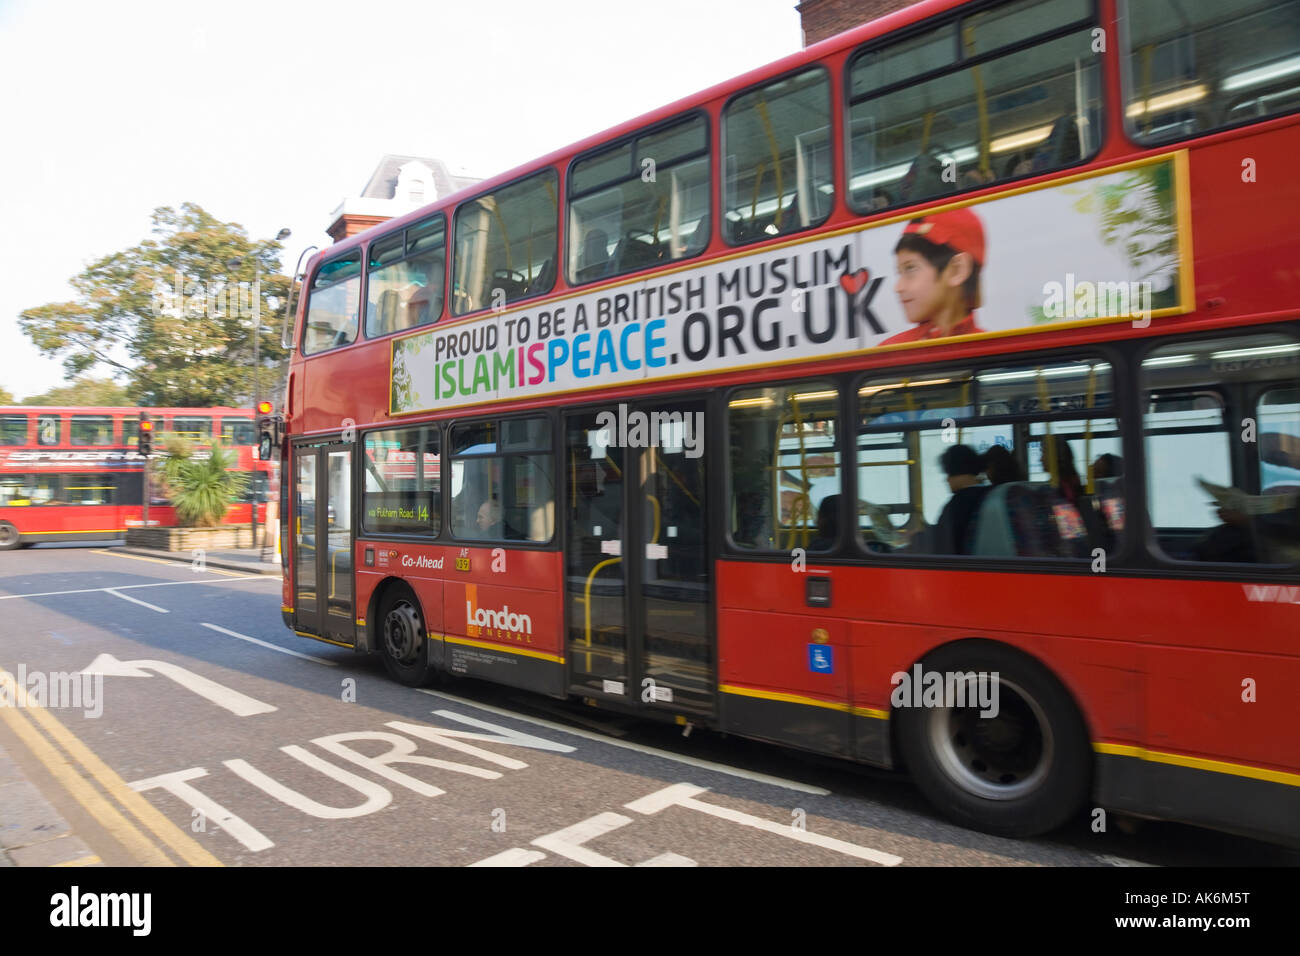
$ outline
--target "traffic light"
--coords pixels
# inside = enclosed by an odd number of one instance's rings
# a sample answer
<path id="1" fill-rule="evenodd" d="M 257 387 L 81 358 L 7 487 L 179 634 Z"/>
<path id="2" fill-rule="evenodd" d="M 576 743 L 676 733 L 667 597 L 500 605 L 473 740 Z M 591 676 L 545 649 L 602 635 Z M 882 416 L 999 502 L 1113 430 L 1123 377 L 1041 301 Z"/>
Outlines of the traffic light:
<path id="1" fill-rule="evenodd" d="M 137 450 L 140 455 L 147 457 L 151 454 L 154 423 L 151 421 L 147 412 L 142 412 L 139 427 L 138 446 Z"/>

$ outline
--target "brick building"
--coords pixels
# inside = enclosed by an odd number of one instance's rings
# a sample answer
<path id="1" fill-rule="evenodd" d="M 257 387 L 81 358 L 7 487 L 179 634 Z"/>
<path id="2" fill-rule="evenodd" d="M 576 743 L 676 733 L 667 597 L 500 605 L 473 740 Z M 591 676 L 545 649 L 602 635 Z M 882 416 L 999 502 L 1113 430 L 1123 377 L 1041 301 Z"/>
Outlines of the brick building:
<path id="1" fill-rule="evenodd" d="M 805 46 L 811 45 L 839 33 L 911 5 L 916 0 L 803 0 L 795 6 L 801 18 Z"/>
<path id="2" fill-rule="evenodd" d="M 338 242 L 381 222 L 404 214 L 475 183 L 481 179 L 453 173 L 445 163 L 438 159 L 388 154 L 384 156 L 359 196 L 345 198 L 331 215 L 331 224 L 326 231 L 334 241 Z"/>

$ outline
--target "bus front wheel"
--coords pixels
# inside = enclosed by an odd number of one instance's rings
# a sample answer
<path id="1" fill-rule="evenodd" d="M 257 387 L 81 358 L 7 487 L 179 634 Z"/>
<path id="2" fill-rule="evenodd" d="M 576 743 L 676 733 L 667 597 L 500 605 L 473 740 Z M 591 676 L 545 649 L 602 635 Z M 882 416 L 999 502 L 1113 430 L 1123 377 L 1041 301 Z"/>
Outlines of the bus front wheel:
<path id="1" fill-rule="evenodd" d="M 921 791 L 934 806 L 961 825 L 1008 837 L 1030 837 L 1056 829 L 1077 813 L 1088 795 L 1091 781 L 1091 751 L 1084 723 L 1063 685 L 1041 665 L 1012 648 L 986 641 L 968 641 L 941 648 L 922 661 L 920 694 L 913 689 L 894 711 L 899 723 L 899 741 L 906 764 Z M 908 675 L 912 684 L 918 679 L 915 667 Z M 967 691 L 964 702 L 959 687 L 964 684 Z"/>
<path id="2" fill-rule="evenodd" d="M 7 522 L 0 522 L 0 551 L 12 550 L 19 547 L 21 542 L 21 537 L 16 528 L 11 524 Z"/>
<path id="3" fill-rule="evenodd" d="M 418 687 L 428 685 L 434 676 L 434 670 L 428 660 L 427 638 L 423 615 L 417 598 L 407 585 L 396 585 L 389 588 L 382 597 L 379 609 L 379 650 L 389 674 L 405 686 Z"/>

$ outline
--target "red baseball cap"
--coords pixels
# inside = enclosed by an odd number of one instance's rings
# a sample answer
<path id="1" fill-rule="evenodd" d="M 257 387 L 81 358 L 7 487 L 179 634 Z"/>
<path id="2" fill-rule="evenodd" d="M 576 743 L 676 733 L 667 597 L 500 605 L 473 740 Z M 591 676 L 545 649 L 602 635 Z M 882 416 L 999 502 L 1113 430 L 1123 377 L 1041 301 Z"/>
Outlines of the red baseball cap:
<path id="1" fill-rule="evenodd" d="M 985 238 L 981 222 L 974 212 L 967 208 L 960 208 L 927 215 L 917 220 L 907 223 L 903 235 L 915 234 L 933 243 L 947 246 L 957 251 L 969 254 L 982 266 L 985 258 Z"/>

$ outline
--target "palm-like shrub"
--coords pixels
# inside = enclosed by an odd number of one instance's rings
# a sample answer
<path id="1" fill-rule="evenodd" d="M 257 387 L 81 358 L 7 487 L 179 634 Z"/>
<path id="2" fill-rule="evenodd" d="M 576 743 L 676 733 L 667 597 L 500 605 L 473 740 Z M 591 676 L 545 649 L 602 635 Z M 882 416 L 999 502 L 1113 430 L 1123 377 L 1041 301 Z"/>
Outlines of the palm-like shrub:
<path id="1" fill-rule="evenodd" d="M 214 443 L 209 454 L 202 457 L 195 455 L 189 443 L 182 440 L 174 444 L 167 442 L 167 455 L 162 464 L 162 471 L 170 499 L 179 520 L 184 526 L 207 527 L 218 525 L 226 513 L 232 500 L 243 494 L 247 487 L 248 477 L 241 473 L 228 471 L 235 463 L 235 455 L 218 443 Z"/>

